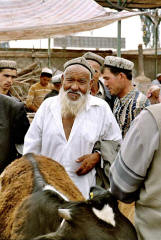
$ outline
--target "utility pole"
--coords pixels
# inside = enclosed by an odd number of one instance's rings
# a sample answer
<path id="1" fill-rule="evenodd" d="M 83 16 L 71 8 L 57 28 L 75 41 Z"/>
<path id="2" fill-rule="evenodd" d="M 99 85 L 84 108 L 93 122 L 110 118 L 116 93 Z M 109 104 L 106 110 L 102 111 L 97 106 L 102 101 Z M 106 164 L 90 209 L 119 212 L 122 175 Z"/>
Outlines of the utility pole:
<path id="1" fill-rule="evenodd" d="M 121 57 L 121 20 L 119 20 L 117 26 L 117 56 L 120 57 Z M 121 6 L 121 0 L 117 0 L 118 5 Z"/>
<path id="2" fill-rule="evenodd" d="M 51 65 L 51 51 L 50 46 L 51 40 L 49 36 L 48 41 L 48 66 L 50 69 Z"/>

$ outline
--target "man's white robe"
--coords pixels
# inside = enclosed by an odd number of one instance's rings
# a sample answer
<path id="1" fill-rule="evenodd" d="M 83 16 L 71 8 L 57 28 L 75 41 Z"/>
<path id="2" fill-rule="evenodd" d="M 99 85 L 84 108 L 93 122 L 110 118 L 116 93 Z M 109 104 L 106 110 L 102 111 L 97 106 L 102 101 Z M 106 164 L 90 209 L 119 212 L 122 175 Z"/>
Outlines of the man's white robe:
<path id="1" fill-rule="evenodd" d="M 89 195 L 89 190 L 91 186 L 95 185 L 95 169 L 91 170 L 88 174 L 81 176 L 76 175 L 75 171 L 80 167 L 81 163 L 77 163 L 76 160 L 80 157 L 86 154 L 91 154 L 94 146 L 97 141 L 104 140 L 121 141 L 121 133 L 119 127 L 111 110 L 107 103 L 103 100 L 93 96 L 89 95 L 88 98 L 86 107 L 83 111 L 79 113 L 75 119 L 68 141 L 67 141 L 64 130 L 62 122 L 61 111 L 60 96 L 51 97 L 45 100 L 37 111 L 29 129 L 25 137 L 24 148 L 23 154 L 29 153 L 33 153 L 43 155 L 51 158 L 55 160 L 64 166 L 67 172 L 73 181 L 87 199 Z"/>

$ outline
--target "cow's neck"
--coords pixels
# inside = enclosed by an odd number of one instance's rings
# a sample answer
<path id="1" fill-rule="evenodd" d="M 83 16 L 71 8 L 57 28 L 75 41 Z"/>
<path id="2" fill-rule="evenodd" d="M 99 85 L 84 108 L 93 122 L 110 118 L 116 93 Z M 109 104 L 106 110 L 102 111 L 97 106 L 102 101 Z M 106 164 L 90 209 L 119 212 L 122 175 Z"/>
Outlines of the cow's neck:
<path id="1" fill-rule="evenodd" d="M 67 141 L 70 135 L 71 130 L 75 119 L 75 116 L 71 115 L 66 115 L 68 116 L 62 117 L 62 121 L 65 134 Z"/>

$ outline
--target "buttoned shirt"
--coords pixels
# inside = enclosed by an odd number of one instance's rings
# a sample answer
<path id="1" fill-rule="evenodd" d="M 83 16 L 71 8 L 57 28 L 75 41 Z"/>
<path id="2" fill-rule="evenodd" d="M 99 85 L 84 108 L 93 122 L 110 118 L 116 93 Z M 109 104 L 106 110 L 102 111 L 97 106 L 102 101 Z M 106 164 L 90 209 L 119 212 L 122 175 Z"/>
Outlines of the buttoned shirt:
<path id="1" fill-rule="evenodd" d="M 73 181 L 86 198 L 88 198 L 89 190 L 92 185 L 95 185 L 95 169 L 91 170 L 90 172 L 85 175 L 80 176 L 76 175 L 75 171 L 80 167 L 81 163 L 77 163 L 76 160 L 80 157 L 86 154 L 91 154 L 94 146 L 97 141 L 103 140 L 107 140 L 116 141 L 120 142 L 121 138 L 121 133 L 119 127 L 111 110 L 107 103 L 103 100 L 93 96 L 89 95 L 85 109 L 82 112 L 78 113 L 74 121 L 70 134 L 68 141 L 65 135 L 63 126 L 62 121 L 61 112 L 60 95 L 48 98 L 42 104 L 36 113 L 28 132 L 25 137 L 24 150 L 24 154 L 31 152 L 49 157 L 55 160 L 64 166 L 67 172 Z"/>

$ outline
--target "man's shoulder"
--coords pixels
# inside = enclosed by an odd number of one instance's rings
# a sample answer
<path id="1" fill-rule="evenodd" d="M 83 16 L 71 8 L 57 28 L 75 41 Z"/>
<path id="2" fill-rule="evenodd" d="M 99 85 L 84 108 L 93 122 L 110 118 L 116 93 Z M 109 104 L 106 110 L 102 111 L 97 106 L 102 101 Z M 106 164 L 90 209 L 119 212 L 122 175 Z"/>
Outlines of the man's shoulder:
<path id="1" fill-rule="evenodd" d="M 40 83 L 38 82 L 33 84 L 32 84 L 30 88 L 31 91 L 31 89 L 34 90 L 38 88 L 40 88 Z"/>
<path id="2" fill-rule="evenodd" d="M 156 85 L 160 85 L 160 82 L 156 79 L 152 81 L 152 84 Z"/>
<path id="3" fill-rule="evenodd" d="M 89 95 L 88 98 L 88 106 L 91 108 L 97 107 L 98 108 L 103 110 L 101 111 L 111 111 L 109 104 L 104 100 L 95 96 Z"/>
<path id="4" fill-rule="evenodd" d="M 58 100 L 59 96 L 58 95 L 56 96 L 52 96 L 48 98 L 44 99 L 43 103 L 41 104 L 45 104 L 47 106 L 53 105 L 58 103 Z"/>
<path id="5" fill-rule="evenodd" d="M 95 96 L 90 95 L 88 96 L 88 100 L 91 106 L 92 105 L 99 105 L 97 106 L 107 105 L 106 101 L 100 98 Z"/>
<path id="6" fill-rule="evenodd" d="M 21 107 L 25 105 L 23 103 L 18 101 L 11 97 L 6 95 L 0 94 L 0 101 L 1 107 L 3 105 L 4 106 L 13 107 L 17 108 L 15 107 Z"/>
<path id="7" fill-rule="evenodd" d="M 145 107 L 150 105 L 150 102 L 148 98 L 140 91 L 136 90 L 136 107 L 143 107 L 141 106 Z"/>

